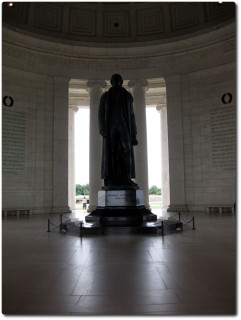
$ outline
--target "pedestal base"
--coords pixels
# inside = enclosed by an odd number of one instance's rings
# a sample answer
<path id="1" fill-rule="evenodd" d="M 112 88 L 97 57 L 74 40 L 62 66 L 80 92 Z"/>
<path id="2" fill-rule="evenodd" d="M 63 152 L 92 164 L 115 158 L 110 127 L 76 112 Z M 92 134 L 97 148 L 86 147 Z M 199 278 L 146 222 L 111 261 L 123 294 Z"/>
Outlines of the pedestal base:
<path id="1" fill-rule="evenodd" d="M 94 210 L 85 218 L 86 222 L 97 222 L 103 226 L 138 226 L 147 221 L 157 221 L 157 216 L 144 206 L 144 201 L 143 190 L 109 190 L 105 191 L 98 191 L 98 207 Z"/>
<path id="2" fill-rule="evenodd" d="M 138 208 L 134 207 L 105 208 L 98 208 L 98 207 L 94 210 L 85 218 L 86 222 L 97 222 L 104 226 L 140 226 L 143 222 L 152 221 L 157 221 L 157 216 L 143 206 Z"/>
<path id="3" fill-rule="evenodd" d="M 166 234 L 183 231 L 183 223 L 180 221 L 172 219 L 173 220 L 162 220 L 158 219 L 157 221 L 149 222 L 144 222 L 140 225 L 136 226 L 104 226 L 98 223 L 99 222 L 93 223 L 85 223 L 77 219 L 68 219 L 60 225 L 60 232 L 81 237 L 85 236 L 108 235 L 127 235 L 148 234 L 152 234 L 164 236 Z"/>

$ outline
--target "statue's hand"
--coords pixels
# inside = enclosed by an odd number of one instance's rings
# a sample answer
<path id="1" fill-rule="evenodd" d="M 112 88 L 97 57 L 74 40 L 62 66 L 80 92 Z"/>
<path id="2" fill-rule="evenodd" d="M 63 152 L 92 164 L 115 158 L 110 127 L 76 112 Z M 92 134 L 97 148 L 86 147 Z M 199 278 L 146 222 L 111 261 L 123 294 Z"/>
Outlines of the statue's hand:
<path id="1" fill-rule="evenodd" d="M 138 145 L 138 143 L 137 139 L 133 139 L 132 144 L 134 145 Z"/>
<path id="2" fill-rule="evenodd" d="M 100 133 L 103 137 L 107 137 L 107 135 L 105 131 L 101 131 Z"/>

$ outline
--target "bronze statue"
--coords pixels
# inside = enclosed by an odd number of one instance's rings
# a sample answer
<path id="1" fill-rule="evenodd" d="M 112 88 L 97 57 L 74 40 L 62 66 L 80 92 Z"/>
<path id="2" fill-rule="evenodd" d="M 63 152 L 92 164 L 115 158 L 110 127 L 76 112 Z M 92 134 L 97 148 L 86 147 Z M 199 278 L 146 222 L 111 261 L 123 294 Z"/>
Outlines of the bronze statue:
<path id="1" fill-rule="evenodd" d="M 123 82 L 122 78 L 118 73 L 111 76 L 111 88 L 101 96 L 99 108 L 99 113 L 98 117 L 99 121 L 99 131 L 103 138 L 102 154 L 101 177 L 104 181 L 105 186 L 138 186 L 130 179 L 135 178 L 135 168 L 133 146 L 139 144 L 136 138 L 137 132 L 133 104 L 133 97 L 126 89 L 122 87 Z"/>

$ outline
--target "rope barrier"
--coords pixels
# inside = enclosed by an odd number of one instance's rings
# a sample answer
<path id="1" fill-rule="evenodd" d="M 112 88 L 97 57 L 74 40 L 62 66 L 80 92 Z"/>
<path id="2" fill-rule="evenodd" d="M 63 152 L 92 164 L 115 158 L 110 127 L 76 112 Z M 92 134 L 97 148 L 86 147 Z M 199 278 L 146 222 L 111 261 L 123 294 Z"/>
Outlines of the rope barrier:
<path id="1" fill-rule="evenodd" d="M 76 232 L 74 233 L 78 233 L 78 227 L 79 229 L 79 236 L 82 237 L 83 235 L 83 221 L 78 221 L 77 221 L 76 225 L 75 223 L 66 225 L 68 224 L 63 225 L 63 223 L 65 223 L 69 220 L 70 223 L 70 214 L 60 214 L 56 222 L 51 221 L 50 217 L 49 219 L 48 217 L 48 227 L 47 232 L 55 231 L 58 227 L 60 232 L 64 231 L 63 230 L 70 233 L 74 231 L 75 230 Z M 79 224 L 77 223 L 79 222 Z M 63 219 L 64 218 L 66 219 Z"/>
<path id="2" fill-rule="evenodd" d="M 190 219 L 191 220 L 187 222 L 187 220 L 186 222 L 179 211 L 179 220 L 180 222 L 182 218 L 182 220 L 185 224 L 189 224 L 189 223 L 193 222 L 193 226 L 192 230 L 196 230 L 195 225 L 195 220 L 194 216 Z"/>
<path id="3" fill-rule="evenodd" d="M 52 226 L 55 228 L 52 228 L 53 231 L 54 229 L 60 227 L 62 223 L 62 215 L 61 213 L 59 217 L 55 223 L 48 218 L 48 228 L 47 232 L 51 232 L 51 225 Z"/>
<path id="4" fill-rule="evenodd" d="M 53 223 L 50 219 L 49 217 L 48 220 L 48 228 L 47 232 L 48 232 L 52 231 L 50 229 L 51 225 L 55 227 L 55 228 L 59 227 L 58 221 L 59 222 L 60 221 L 60 217 L 59 217 L 56 223 Z"/>
<path id="5" fill-rule="evenodd" d="M 67 221 L 71 222 L 70 218 L 70 214 L 60 214 L 60 215 L 56 222 L 51 221 L 50 217 L 49 219 L 48 217 L 48 227 L 47 232 L 50 232 L 59 227 L 60 233 L 63 229 L 67 232 L 65 233 L 70 232 L 74 229 L 78 232 L 80 237 L 84 236 L 83 235 L 83 221 L 77 221 L 80 223 L 67 224 L 69 225 L 66 224 L 63 226 L 63 218 L 67 218 L 64 222 L 68 222 Z M 177 216 L 178 216 L 179 222 L 183 221 L 186 225 L 192 222 L 193 226 L 192 225 L 192 230 L 196 230 L 195 225 L 195 220 L 194 215 L 189 221 L 185 221 L 185 220 L 181 214 L 181 212 L 178 212 L 178 213 L 172 216 L 170 216 L 171 219 L 176 217 Z M 164 230 L 164 220 L 163 220 L 158 223 L 157 221 L 155 224 L 156 226 L 161 225 L 161 235 L 163 236 L 165 235 Z M 79 232 L 78 230 L 79 227 Z"/>

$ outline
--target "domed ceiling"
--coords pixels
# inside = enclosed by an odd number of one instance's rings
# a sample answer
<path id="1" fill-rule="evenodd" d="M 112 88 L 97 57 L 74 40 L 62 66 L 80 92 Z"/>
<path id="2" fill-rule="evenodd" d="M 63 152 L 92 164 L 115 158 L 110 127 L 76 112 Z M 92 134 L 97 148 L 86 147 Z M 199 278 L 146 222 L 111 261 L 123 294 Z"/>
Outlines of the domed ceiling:
<path id="1" fill-rule="evenodd" d="M 72 44 L 87 43 L 88 45 L 109 46 L 116 46 L 131 43 L 137 45 L 147 41 L 157 42 L 174 41 L 177 37 L 185 38 L 198 33 L 217 29 L 235 19 L 235 2 L 229 2 L 220 3 L 216 2 L 99 2 L 13 2 L 13 6 L 9 6 L 10 2 L 4 2 L 2 12 L 3 16 L 2 20 L 5 27 L 37 37 L 59 42 Z"/>

